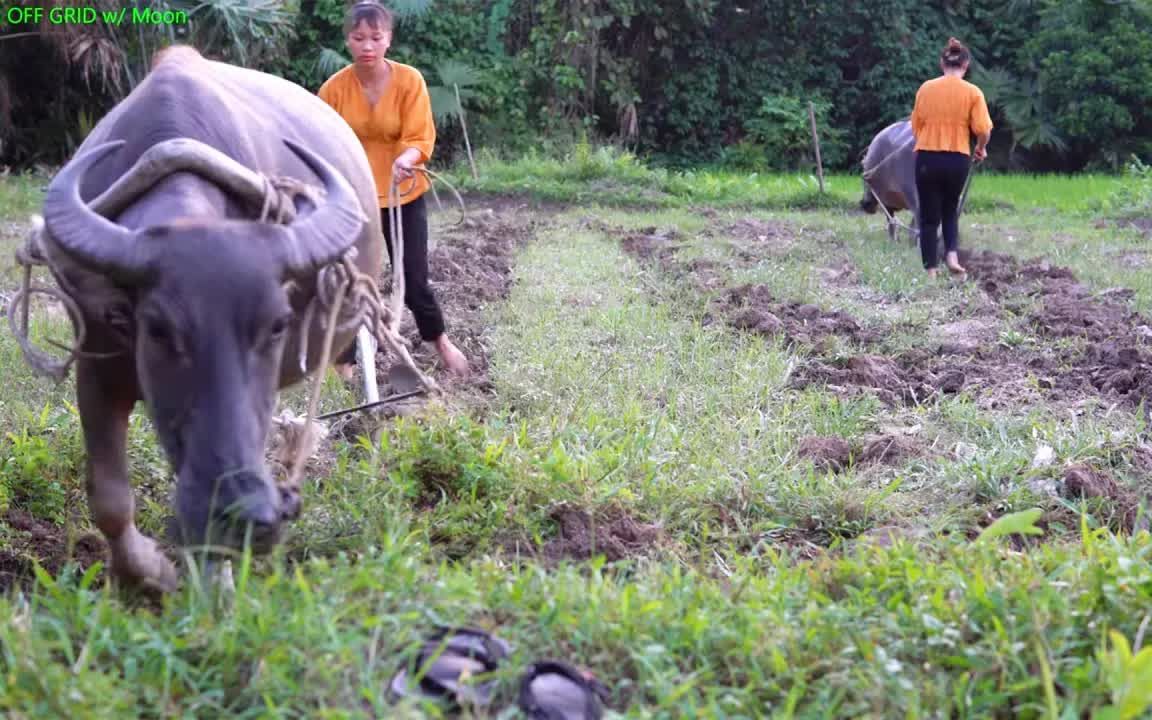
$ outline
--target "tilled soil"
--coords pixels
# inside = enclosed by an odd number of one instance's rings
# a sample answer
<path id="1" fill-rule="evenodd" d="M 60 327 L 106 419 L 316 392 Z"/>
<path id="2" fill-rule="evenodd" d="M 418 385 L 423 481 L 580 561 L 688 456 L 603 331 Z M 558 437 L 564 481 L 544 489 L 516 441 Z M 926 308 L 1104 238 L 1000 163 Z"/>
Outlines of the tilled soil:
<path id="1" fill-rule="evenodd" d="M 586 510 L 569 506 L 562 506 L 551 512 L 551 519 L 557 524 L 558 534 L 545 544 L 542 550 L 544 557 L 553 563 L 568 559 L 585 560 L 602 553 L 608 562 L 617 562 L 631 557 L 647 555 L 656 548 L 663 537 L 663 531 L 658 525 L 640 522 L 622 510 L 611 509 L 592 515 Z"/>
<path id="2" fill-rule="evenodd" d="M 649 227 L 622 235 L 620 241 L 622 249 L 646 263 L 655 265 L 674 276 L 685 279 L 699 290 L 719 292 L 704 319 L 705 325 L 720 320 L 735 329 L 770 336 L 781 336 L 789 342 L 807 346 L 824 346 L 830 337 L 840 337 L 860 343 L 876 342 L 882 335 L 879 331 L 864 327 L 846 312 L 821 308 L 817 305 L 785 301 L 776 297 L 767 285 L 747 284 L 726 288 L 722 287 L 721 269 L 715 261 L 698 258 L 684 261 L 678 257 L 684 238 L 678 231 Z M 786 225 L 746 218 L 722 229 L 727 236 L 736 238 L 738 257 L 744 262 L 756 262 L 764 255 L 788 250 L 794 243 L 794 231 Z"/>
<path id="3" fill-rule="evenodd" d="M 462 222 L 430 227 L 434 246 L 428 260 L 431 285 L 444 315 L 447 334 L 469 360 L 470 376 L 462 383 L 439 365 L 439 358 L 434 348 L 422 340 L 409 310 L 405 307 L 400 332 L 409 341 L 414 361 L 427 371 L 431 367 L 437 382 L 457 393 L 465 389 L 490 393 L 489 364 L 490 351 L 485 338 L 486 324 L 483 314 L 488 305 L 506 298 L 512 281 L 513 256 L 517 249 L 532 238 L 543 221 L 531 214 L 519 212 L 519 206 L 506 206 L 498 212 L 488 209 L 471 210 Z M 382 371 L 397 360 L 383 347 L 377 362 Z M 391 268 L 387 264 L 381 282 L 382 293 L 391 292 Z M 458 218 L 454 210 L 448 210 L 448 218 Z M 394 390 L 382 386 L 381 396 Z"/>
<path id="4" fill-rule="evenodd" d="M 591 510 L 566 502 L 553 507 L 547 516 L 555 527 L 555 534 L 540 545 L 523 531 L 509 529 L 497 534 L 494 543 L 504 557 L 520 557 L 541 563 L 546 567 L 554 567 L 564 562 L 588 560 L 602 554 L 607 562 L 614 563 L 658 554 L 672 544 L 664 528 L 659 524 L 640 521 L 621 506 L 611 505 Z"/>
<path id="5" fill-rule="evenodd" d="M 868 436 L 858 443 L 852 443 L 840 437 L 822 436 L 810 436 L 801 439 L 797 445 L 796 454 L 801 460 L 809 462 L 817 472 L 841 473 L 853 467 L 889 466 L 902 464 L 908 460 L 929 456 L 931 452 L 909 437 L 888 433 Z"/>
<path id="6" fill-rule="evenodd" d="M 104 539 L 95 533 L 83 533 L 74 538 L 71 552 L 65 529 L 34 517 L 25 511 L 13 509 L 4 514 L 3 519 L 7 535 L 6 545 L 0 552 L 0 594 L 14 587 L 28 587 L 34 581 L 33 566 L 36 561 L 51 575 L 56 576 L 69 561 L 74 562 L 82 573 L 97 562 L 106 562 Z"/>
<path id="7" fill-rule="evenodd" d="M 892 356 L 862 355 L 845 358 L 815 358 L 797 370 L 790 382 L 797 389 L 820 383 L 845 394 L 870 391 L 889 406 L 916 405 L 940 396 L 969 391 L 982 396 L 982 405 L 989 409 L 1038 400 L 1075 402 L 1091 396 L 1103 396 L 1133 406 L 1152 397 L 1152 332 L 1149 320 L 1126 306 L 1131 291 L 1120 288 L 1093 293 L 1082 285 L 1071 270 L 1040 260 L 1021 261 L 1010 255 L 987 251 L 961 254 L 961 261 L 990 302 L 987 311 L 1000 318 L 1009 313 L 1021 315 L 1021 329 L 1049 343 L 1010 345 L 994 341 L 993 322 L 977 317 L 934 328 L 923 347 Z"/>
<path id="8" fill-rule="evenodd" d="M 1079 342 L 1057 350 L 1048 370 L 1053 376 L 1053 388 L 1067 392 L 1096 393 L 1135 406 L 1152 396 L 1152 321 L 1127 306 L 1133 292 L 1124 288 L 1113 288 L 1093 293 L 1079 282 L 1072 271 L 1039 259 L 1022 262 L 1014 257 L 997 253 L 982 252 L 962 260 L 985 291 L 997 299 L 1008 293 L 1018 298 L 1028 298 L 1034 306 L 1026 313 L 1025 326 L 1043 340 L 1072 339 Z"/>
<path id="9" fill-rule="evenodd" d="M 794 342 L 806 345 L 818 345 L 831 336 L 838 336 L 863 344 L 877 342 L 882 334 L 876 330 L 862 327 L 853 317 L 841 311 L 823 309 L 817 305 L 782 301 L 774 296 L 770 288 L 764 285 L 747 284 L 725 290 L 712 306 L 732 327 L 769 336 L 781 335 Z"/>

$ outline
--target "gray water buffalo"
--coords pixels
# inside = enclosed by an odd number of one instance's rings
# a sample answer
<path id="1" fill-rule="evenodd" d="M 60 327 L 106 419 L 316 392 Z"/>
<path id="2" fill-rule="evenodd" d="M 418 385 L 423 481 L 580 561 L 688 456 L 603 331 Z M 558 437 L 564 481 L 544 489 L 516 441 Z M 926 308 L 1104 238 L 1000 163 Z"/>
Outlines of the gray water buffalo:
<path id="1" fill-rule="evenodd" d="M 285 79 L 203 58 L 193 49 L 177 46 L 158 55 L 146 79 L 98 123 L 49 186 L 43 208 L 42 249 L 58 284 L 79 303 L 87 332 L 76 367 L 77 399 L 87 455 L 87 496 L 93 521 L 108 541 L 112 577 L 138 586 L 168 591 L 178 585 L 175 569 L 153 540 L 137 530 L 125 448 L 130 416 L 139 400 L 144 402 L 175 477 L 175 539 L 182 544 L 239 547 L 248 540 L 257 552 L 265 552 L 280 540 L 282 524 L 299 513 L 299 498 L 279 490 L 265 464 L 265 449 L 278 392 L 317 370 L 323 340 L 321 312 L 304 328 L 303 311 L 315 292 L 317 270 L 355 247 L 355 266 L 373 278 L 380 277 L 384 250 L 373 177 L 361 146 L 350 127 L 318 97 Z M 315 187 L 314 193 L 273 191 L 272 178 Z M 355 329 L 341 329 L 335 337 L 334 354 L 353 342 Z M 299 357 L 303 334 L 308 336 L 306 358 Z"/>
<path id="2" fill-rule="evenodd" d="M 918 196 L 915 183 L 915 170 L 914 137 L 909 120 L 903 120 L 887 126 L 877 134 L 869 145 L 862 162 L 863 195 L 859 206 L 865 213 L 874 214 L 879 206 L 877 195 L 894 219 L 899 210 L 910 210 L 911 220 L 908 224 L 913 229 L 909 238 L 910 243 L 917 243 Z M 897 226 L 889 222 L 888 229 L 890 239 L 895 239 Z"/>

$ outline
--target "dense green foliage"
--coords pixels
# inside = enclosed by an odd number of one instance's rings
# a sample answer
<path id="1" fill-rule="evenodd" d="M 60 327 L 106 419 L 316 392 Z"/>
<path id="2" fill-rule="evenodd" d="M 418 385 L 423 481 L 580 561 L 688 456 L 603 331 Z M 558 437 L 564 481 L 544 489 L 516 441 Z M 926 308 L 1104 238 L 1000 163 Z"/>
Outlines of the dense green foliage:
<path id="1" fill-rule="evenodd" d="M 918 85 L 938 72 L 938 52 L 952 34 L 972 46 L 975 60 L 971 78 L 986 90 L 996 124 L 991 163 L 996 167 L 1041 171 L 1118 170 L 1134 156 L 1152 158 L 1152 33 L 1152 5 L 1146 0 L 1032 0 L 964 0 L 927 4 L 912 0 L 860 0 L 847 4 L 762 0 L 738 3 L 713 0 L 593 0 L 579 3 L 556 0 L 392 0 L 400 16 L 392 56 L 422 69 L 442 106 L 454 102 L 450 76 L 462 66 L 479 72 L 475 85 L 461 89 L 474 144 L 516 151 L 582 135 L 621 142 L 645 156 L 678 166 L 708 163 L 787 170 L 811 166 L 807 119 L 808 100 L 819 112 L 823 159 L 829 169 L 852 169 L 874 132 L 908 114 Z M 342 0 L 300 0 L 290 39 L 282 40 L 262 26 L 237 24 L 233 44 L 243 46 L 250 30 L 264 49 L 249 62 L 314 89 L 343 62 Z M 442 162 L 462 149 L 460 126 L 450 114 L 440 113 Z M 21 148 L 46 141 L 17 118 L 8 144 L 18 163 Z M 15 108 L 48 103 L 32 84 L 13 83 L 9 106 Z M 0 55 L 0 72 L 11 62 L 37 65 L 17 40 Z M 91 105 L 72 79 L 56 104 Z M 39 64 L 52 67 L 64 61 L 44 51 Z M 74 113 L 61 106 L 55 109 L 68 125 Z M 64 151 L 59 129 L 49 143 Z M 22 47 L 19 59 L 6 50 Z M 0 113 L 6 107 L 0 86 Z"/>

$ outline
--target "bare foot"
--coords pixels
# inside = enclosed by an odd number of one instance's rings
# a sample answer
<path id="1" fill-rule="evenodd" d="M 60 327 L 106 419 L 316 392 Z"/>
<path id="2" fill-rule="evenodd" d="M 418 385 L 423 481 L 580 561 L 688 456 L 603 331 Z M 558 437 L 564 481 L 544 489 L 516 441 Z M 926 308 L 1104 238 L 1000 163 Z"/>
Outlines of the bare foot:
<path id="1" fill-rule="evenodd" d="M 336 364 L 332 366 L 335 373 L 341 377 L 346 381 L 351 381 L 354 379 L 356 370 L 356 365 L 352 363 L 347 364 Z"/>
<path id="2" fill-rule="evenodd" d="M 958 263 L 958 254 L 955 252 L 949 252 L 946 257 L 946 265 L 952 273 L 958 275 L 966 273 L 966 269 Z"/>
<path id="3" fill-rule="evenodd" d="M 461 351 L 448 339 L 446 335 L 441 335 L 435 343 L 438 352 L 441 358 L 448 370 L 462 377 L 467 377 L 469 373 L 469 367 L 467 359 Z"/>
<path id="4" fill-rule="evenodd" d="M 929 279 L 936 279 L 937 275 L 937 268 L 930 268 L 926 271 Z"/>

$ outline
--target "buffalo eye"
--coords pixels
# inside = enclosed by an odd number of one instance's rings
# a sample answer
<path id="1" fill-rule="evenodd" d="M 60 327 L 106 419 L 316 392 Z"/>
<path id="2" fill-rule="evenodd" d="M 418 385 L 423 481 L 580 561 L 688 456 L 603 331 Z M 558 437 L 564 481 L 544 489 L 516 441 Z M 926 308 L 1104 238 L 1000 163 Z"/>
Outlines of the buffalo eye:
<path id="1" fill-rule="evenodd" d="M 145 319 L 145 330 L 151 342 L 168 346 L 171 346 L 171 334 L 169 329 L 164 322 L 154 316 L 152 316 Z"/>
<path id="2" fill-rule="evenodd" d="M 166 352 L 173 355 L 181 355 L 183 348 L 170 323 L 166 322 L 160 315 L 148 314 L 143 317 L 142 324 L 143 330 L 150 343 L 161 348 Z"/>
<path id="3" fill-rule="evenodd" d="M 286 335 L 289 329 L 291 320 L 291 314 L 286 314 L 273 321 L 268 330 L 268 343 L 277 343 Z"/>

